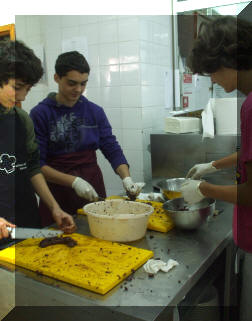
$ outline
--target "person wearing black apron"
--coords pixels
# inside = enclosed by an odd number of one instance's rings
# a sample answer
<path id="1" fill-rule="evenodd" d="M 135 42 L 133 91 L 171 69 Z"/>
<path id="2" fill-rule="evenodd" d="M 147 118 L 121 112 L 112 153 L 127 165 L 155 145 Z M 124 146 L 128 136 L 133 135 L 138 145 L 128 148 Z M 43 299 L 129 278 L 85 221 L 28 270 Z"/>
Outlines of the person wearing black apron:
<path id="1" fill-rule="evenodd" d="M 77 153 L 73 153 L 52 158 L 47 160 L 47 164 L 53 168 L 66 174 L 73 175 L 77 177 L 81 177 L 89 182 L 95 189 L 97 193 L 100 197 L 105 198 L 106 194 L 103 178 L 100 168 L 97 163 L 97 160 L 95 151 L 84 151 Z M 68 213 L 75 214 L 78 208 L 82 208 L 85 204 L 89 203 L 89 200 L 86 200 L 80 197 L 71 189 L 67 187 L 51 183 L 47 183 L 52 193 L 63 209 Z M 42 226 L 47 226 L 52 224 L 52 217 L 46 205 L 43 201 L 40 201 L 39 208 L 39 212 L 41 219 Z"/>
<path id="2" fill-rule="evenodd" d="M 0 219 L 0 227 L 1 229 L 0 238 L 6 237 L 7 231 L 6 227 L 12 223 L 20 227 L 31 227 L 36 228 L 41 226 L 38 211 L 38 207 L 35 192 L 42 198 L 50 209 L 50 212 L 60 229 L 67 233 L 72 233 L 76 228 L 73 218 L 62 210 L 52 195 L 40 170 L 38 145 L 35 141 L 33 124 L 26 112 L 19 108 L 15 107 L 16 103 L 24 101 L 28 92 L 39 80 L 43 74 L 43 69 L 40 61 L 35 55 L 33 51 L 19 41 L 4 40 L 0 42 Z M 5 238 L 0 242 L 9 242 Z"/>
<path id="3" fill-rule="evenodd" d="M 41 227 L 38 212 L 38 207 L 37 202 L 30 180 L 27 164 L 28 157 L 26 148 L 23 147 L 26 145 L 26 131 L 19 116 L 15 109 L 15 113 L 6 113 L 0 119 L 0 212 L 2 217 L 20 227 Z M 1 240 L 2 243 L 6 243 L 6 240 Z"/>
<path id="4" fill-rule="evenodd" d="M 50 93 L 47 97 L 31 110 L 30 115 L 33 121 L 36 135 L 39 145 L 41 170 L 48 182 L 52 193 L 62 209 L 73 215 L 77 210 L 87 203 L 106 197 L 105 187 L 102 174 L 97 162 L 96 151 L 100 150 L 108 161 L 116 174 L 121 178 L 124 189 L 128 194 L 136 197 L 140 191 L 139 185 L 131 180 L 128 163 L 120 146 L 112 132 L 112 128 L 102 107 L 90 101 L 83 95 L 89 76 L 90 68 L 84 56 L 76 51 L 69 51 L 58 56 L 55 66 L 55 74 L 54 78 L 58 85 L 58 93 Z M 39 211 L 44 227 L 51 223 L 50 214 L 43 201 L 39 202 Z"/>

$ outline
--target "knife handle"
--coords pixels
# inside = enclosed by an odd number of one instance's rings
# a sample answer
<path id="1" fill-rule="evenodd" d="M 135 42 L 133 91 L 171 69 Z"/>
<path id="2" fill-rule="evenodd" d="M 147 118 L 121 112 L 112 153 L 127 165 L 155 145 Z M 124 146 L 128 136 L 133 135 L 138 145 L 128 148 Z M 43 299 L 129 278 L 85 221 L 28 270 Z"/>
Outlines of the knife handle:
<path id="1" fill-rule="evenodd" d="M 12 236 L 13 230 L 15 228 L 10 227 L 6 227 L 7 231 L 8 229 L 9 235 L 12 239 L 13 238 L 13 234 Z"/>

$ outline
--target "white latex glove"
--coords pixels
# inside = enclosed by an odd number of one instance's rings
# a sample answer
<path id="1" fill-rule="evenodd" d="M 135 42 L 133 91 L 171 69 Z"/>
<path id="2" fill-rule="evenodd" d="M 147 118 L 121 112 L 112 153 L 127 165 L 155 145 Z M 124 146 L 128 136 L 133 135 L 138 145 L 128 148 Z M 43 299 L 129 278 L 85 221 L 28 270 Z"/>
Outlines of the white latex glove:
<path id="1" fill-rule="evenodd" d="M 7 227 L 16 227 L 16 225 L 11 223 L 4 219 L 5 218 L 0 217 L 0 239 L 5 238 L 7 238 L 9 235 L 9 231 L 8 233 Z"/>
<path id="2" fill-rule="evenodd" d="M 72 187 L 75 191 L 79 197 L 81 197 L 90 201 L 95 201 L 98 199 L 98 195 L 95 190 L 88 182 L 83 179 L 77 176 L 72 184 Z"/>
<path id="3" fill-rule="evenodd" d="M 191 180 L 191 179 L 182 184 L 182 185 L 180 190 L 184 199 L 189 205 L 200 202 L 201 200 L 205 198 L 205 197 L 201 192 L 199 188 L 199 185 L 203 182 L 200 180 Z"/>
<path id="4" fill-rule="evenodd" d="M 134 196 L 138 196 L 142 188 L 144 187 L 145 183 L 134 183 L 131 177 L 127 177 L 122 180 L 124 188 L 125 188 L 126 192 Z"/>
<path id="5" fill-rule="evenodd" d="M 196 179 L 200 179 L 203 176 L 207 174 L 213 173 L 217 171 L 216 167 L 213 166 L 213 161 L 208 163 L 197 164 L 191 168 L 187 174 L 186 178 Z"/>

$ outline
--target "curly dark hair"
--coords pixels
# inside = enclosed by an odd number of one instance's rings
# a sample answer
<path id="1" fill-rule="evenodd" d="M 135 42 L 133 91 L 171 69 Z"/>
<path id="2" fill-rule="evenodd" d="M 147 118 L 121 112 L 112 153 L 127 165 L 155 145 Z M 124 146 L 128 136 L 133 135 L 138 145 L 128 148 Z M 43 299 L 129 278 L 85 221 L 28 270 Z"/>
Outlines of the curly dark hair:
<path id="1" fill-rule="evenodd" d="M 187 60 L 187 64 L 193 73 L 197 73 L 202 75 L 214 73 L 222 67 L 231 68 L 237 70 L 245 70 L 252 69 L 252 24 L 232 16 L 225 16 L 223 17 L 219 17 L 209 22 L 203 22 L 200 26 L 198 37 L 194 42 L 191 53 Z"/>
<path id="2" fill-rule="evenodd" d="M 84 56 L 77 51 L 69 51 L 71 52 L 66 52 L 58 56 L 58 57 L 55 64 L 55 70 L 58 76 L 61 77 L 65 76 L 69 71 L 75 70 L 81 73 L 90 73 L 90 68 L 88 63 Z"/>
<path id="3" fill-rule="evenodd" d="M 0 84 L 1 88 L 4 84 L 8 83 L 9 79 L 17 79 L 22 80 L 25 84 L 34 85 L 39 81 L 43 74 L 43 70 L 40 59 L 35 55 L 33 51 L 20 41 L 2 40 L 0 43 Z"/>

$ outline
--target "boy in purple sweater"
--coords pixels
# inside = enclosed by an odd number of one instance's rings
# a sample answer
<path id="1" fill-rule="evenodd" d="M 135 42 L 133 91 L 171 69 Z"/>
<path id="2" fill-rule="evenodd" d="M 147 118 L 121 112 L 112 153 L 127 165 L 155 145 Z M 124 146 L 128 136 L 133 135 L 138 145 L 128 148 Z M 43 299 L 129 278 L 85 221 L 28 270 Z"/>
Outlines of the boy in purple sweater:
<path id="1" fill-rule="evenodd" d="M 245 260 L 243 266 L 243 278 L 241 304 L 241 312 L 240 321 L 248 321 L 252 320 L 251 298 L 252 294 L 252 25 L 248 22 L 231 17 L 222 17 L 203 25 L 200 30 L 199 35 L 194 44 L 189 62 L 191 69 L 194 73 L 207 74 L 211 76 L 212 82 L 217 83 L 224 88 L 227 93 L 237 89 L 247 96 L 241 110 L 241 148 L 240 152 L 218 160 L 205 164 L 197 164 L 190 170 L 187 176 L 191 178 L 182 188 L 182 192 L 183 196 L 188 203 L 197 203 L 205 197 L 209 197 L 235 203 L 233 221 L 233 234 L 235 243 L 245 252 Z M 227 186 L 215 185 L 199 180 L 202 176 L 232 166 L 238 166 L 241 175 L 240 184 Z"/>
<path id="2" fill-rule="evenodd" d="M 39 144 L 41 169 L 49 184 L 50 188 L 56 199 L 65 211 L 75 215 L 77 209 L 82 207 L 85 203 L 96 200 L 100 197 L 106 197 L 105 188 L 101 171 L 97 163 L 96 150 L 100 149 L 111 165 L 114 170 L 120 177 L 127 192 L 132 195 L 137 195 L 139 191 L 138 185 L 132 181 L 129 171 L 129 166 L 121 148 L 112 132 L 110 124 L 102 108 L 89 100 L 82 95 L 88 81 L 90 68 L 84 56 L 76 51 L 62 53 L 57 59 L 55 67 L 56 72 L 54 78 L 58 85 L 58 93 L 52 93 L 45 99 L 32 109 L 30 115 L 34 122 L 35 132 Z M 40 206 L 40 215 L 45 226 L 51 223 L 51 218 L 42 200 Z"/>

